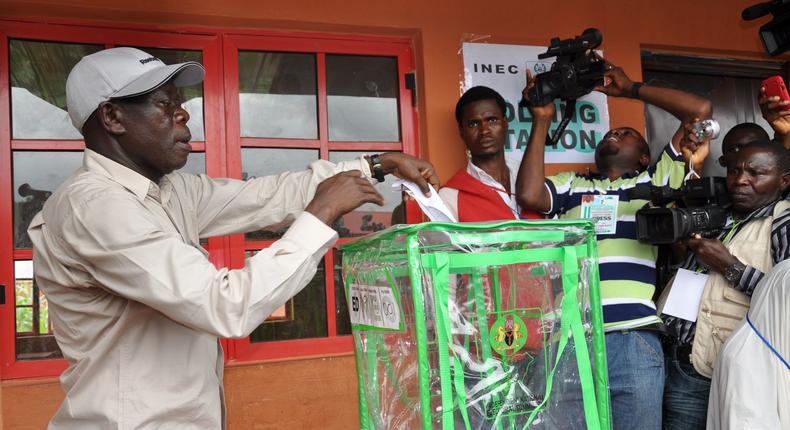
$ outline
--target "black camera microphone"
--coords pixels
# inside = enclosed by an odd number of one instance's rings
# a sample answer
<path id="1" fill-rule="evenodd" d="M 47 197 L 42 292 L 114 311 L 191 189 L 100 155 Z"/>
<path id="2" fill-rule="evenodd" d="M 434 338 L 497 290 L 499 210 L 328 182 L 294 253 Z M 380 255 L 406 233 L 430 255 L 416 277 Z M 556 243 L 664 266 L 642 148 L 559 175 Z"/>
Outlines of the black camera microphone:
<path id="1" fill-rule="evenodd" d="M 747 21 L 754 20 L 769 14 L 774 6 L 775 6 L 782 2 L 779 0 L 773 0 L 769 2 L 760 3 L 746 8 L 742 11 L 741 16 L 743 20 Z"/>

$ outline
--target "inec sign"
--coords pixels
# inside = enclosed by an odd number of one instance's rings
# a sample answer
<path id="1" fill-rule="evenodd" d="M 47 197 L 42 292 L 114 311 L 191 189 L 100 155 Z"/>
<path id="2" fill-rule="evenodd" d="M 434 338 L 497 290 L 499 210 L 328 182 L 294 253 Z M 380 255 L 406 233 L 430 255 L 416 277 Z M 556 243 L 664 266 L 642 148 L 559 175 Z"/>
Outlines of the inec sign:
<path id="1" fill-rule="evenodd" d="M 464 90 L 479 85 L 488 86 L 501 93 L 507 103 L 506 117 L 509 123 L 509 140 L 506 150 L 506 158 L 510 166 L 518 167 L 528 142 L 532 121 L 529 110 L 518 106 L 522 91 L 526 83 L 526 69 L 531 70 L 533 75 L 549 70 L 555 58 L 538 60 L 538 55 L 545 52 L 547 48 L 543 46 L 505 45 L 497 44 L 463 43 L 464 74 Z M 545 163 L 593 163 L 595 147 L 609 129 L 609 118 L 606 95 L 599 92 L 592 92 L 578 100 L 574 115 L 556 146 L 546 146 Z M 564 104 L 556 100 L 557 112 L 550 128 L 552 132 L 560 124 Z"/>

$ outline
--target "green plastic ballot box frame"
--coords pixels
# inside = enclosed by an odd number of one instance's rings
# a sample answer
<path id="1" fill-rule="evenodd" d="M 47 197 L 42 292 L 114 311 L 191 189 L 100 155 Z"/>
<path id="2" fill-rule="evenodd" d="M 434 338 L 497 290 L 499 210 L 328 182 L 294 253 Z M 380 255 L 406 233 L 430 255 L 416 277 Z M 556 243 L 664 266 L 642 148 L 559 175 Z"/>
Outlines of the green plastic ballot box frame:
<path id="1" fill-rule="evenodd" d="M 512 221 L 488 223 L 428 223 L 395 226 L 342 245 L 342 270 L 355 347 L 361 429 L 508 429 L 569 428 L 610 429 L 611 425 L 605 345 L 594 224 L 585 220 Z"/>

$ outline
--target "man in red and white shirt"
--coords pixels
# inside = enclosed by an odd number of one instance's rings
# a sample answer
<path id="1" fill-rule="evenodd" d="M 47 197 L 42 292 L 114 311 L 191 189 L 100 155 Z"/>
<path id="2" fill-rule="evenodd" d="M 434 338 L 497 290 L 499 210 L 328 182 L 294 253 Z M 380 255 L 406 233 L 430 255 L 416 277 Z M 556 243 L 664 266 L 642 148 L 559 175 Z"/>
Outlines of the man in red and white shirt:
<path id="1" fill-rule="evenodd" d="M 457 103 L 455 113 L 460 135 L 466 146 L 469 159 L 466 167 L 458 171 L 439 192 L 439 195 L 460 222 L 488 221 L 526 218 L 539 219 L 544 217 L 536 212 L 521 210 L 512 191 L 515 184 L 517 169 L 510 169 L 505 162 L 505 149 L 508 133 L 508 123 L 505 117 L 506 104 L 502 96 L 493 89 L 482 86 L 476 86 L 465 92 Z"/>

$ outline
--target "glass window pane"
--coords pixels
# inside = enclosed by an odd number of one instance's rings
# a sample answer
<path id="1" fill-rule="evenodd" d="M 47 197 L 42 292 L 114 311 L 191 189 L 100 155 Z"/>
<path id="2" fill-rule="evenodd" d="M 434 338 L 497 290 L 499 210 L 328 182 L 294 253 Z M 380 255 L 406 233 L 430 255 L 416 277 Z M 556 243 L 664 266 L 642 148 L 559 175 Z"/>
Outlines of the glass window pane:
<path id="1" fill-rule="evenodd" d="M 345 292 L 345 287 L 342 278 L 342 252 L 337 249 L 333 249 L 334 261 L 334 279 L 335 301 L 336 323 L 336 330 L 338 335 L 348 335 L 352 334 L 350 319 Z"/>
<path id="2" fill-rule="evenodd" d="M 192 152 L 188 157 L 187 162 L 185 166 L 178 170 L 179 172 L 197 174 L 206 174 L 206 158 L 204 152 Z"/>
<path id="3" fill-rule="evenodd" d="M 315 276 L 308 285 L 289 302 L 292 306 L 291 318 L 270 320 L 265 322 L 250 334 L 250 342 L 258 342 L 297 339 L 327 337 L 326 292 L 324 266 L 323 261 L 319 266 Z"/>
<path id="4" fill-rule="evenodd" d="M 18 306 L 22 305 L 29 306 L 33 305 L 33 280 L 32 261 L 15 261 L 15 274 L 16 278 L 15 287 L 15 304 Z"/>
<path id="5" fill-rule="evenodd" d="M 33 265 L 31 260 L 20 260 L 14 262 L 15 291 L 31 291 L 32 304 L 25 306 L 17 306 L 15 310 L 16 318 L 16 337 L 15 341 L 16 357 L 19 360 L 49 359 L 63 357 L 49 328 L 51 324 L 48 315 L 48 304 L 44 296 L 35 284 L 33 277 Z"/>
<path id="6" fill-rule="evenodd" d="M 193 141 L 205 141 L 203 113 L 203 83 L 187 87 L 179 88 L 184 102 L 182 106 L 189 113 L 190 117 L 187 125 L 191 132 Z M 198 50 L 164 49 L 160 48 L 136 47 L 160 59 L 166 64 L 173 64 L 191 61 L 197 62 L 202 64 L 203 60 L 202 55 L 202 51 Z"/>
<path id="7" fill-rule="evenodd" d="M 333 141 L 382 141 L 391 142 L 400 140 L 398 101 L 399 88 L 397 70 L 397 59 L 393 57 L 359 56 L 348 55 L 326 55 L 329 128 L 329 139 Z"/>
<path id="8" fill-rule="evenodd" d="M 398 179 L 392 175 L 387 175 L 385 181 L 375 185 L 376 190 L 384 196 L 385 203 L 382 207 L 370 203 L 362 205 L 356 210 L 341 217 L 333 226 L 338 232 L 341 237 L 349 237 L 360 236 L 387 228 L 392 225 L 392 218 L 393 212 L 402 202 L 402 192 L 392 187 L 393 182 Z M 370 155 L 375 152 L 331 151 L 329 157 L 331 162 L 336 163 L 351 160 L 364 155 Z"/>
<path id="9" fill-rule="evenodd" d="M 239 51 L 239 100 L 241 137 L 291 138 L 318 139 L 316 75 L 315 54 Z"/>
<path id="10" fill-rule="evenodd" d="M 313 162 L 319 159 L 319 150 L 310 149 L 251 148 L 243 148 L 241 152 L 242 172 L 242 179 L 246 180 L 261 176 L 274 175 L 289 171 L 303 171 Z M 273 240 L 281 237 L 288 225 L 273 225 L 262 231 L 246 233 L 246 238 L 252 240 Z"/>
<path id="11" fill-rule="evenodd" d="M 16 310 L 16 333 L 32 333 L 33 329 L 33 324 L 32 307 L 17 307 Z"/>
<path id="12" fill-rule="evenodd" d="M 16 139 L 82 139 L 81 134 L 73 127 L 66 110 L 66 79 L 71 69 L 83 56 L 91 54 L 104 48 L 100 45 L 93 45 L 47 42 L 10 39 L 9 46 L 12 116 L 12 136 Z"/>
<path id="13" fill-rule="evenodd" d="M 83 152 L 70 151 L 13 151 L 13 158 L 14 238 L 15 248 L 31 248 L 31 244 L 26 231 L 32 219 L 41 209 L 46 200 L 57 187 L 77 169 L 82 165 Z"/>
<path id="14" fill-rule="evenodd" d="M 49 334 L 50 332 L 49 328 L 48 307 L 48 302 L 45 295 L 39 291 L 39 334 Z"/>
<path id="15" fill-rule="evenodd" d="M 33 286 L 32 284 L 32 280 L 29 281 L 25 280 L 18 280 L 15 284 L 15 302 L 17 306 L 32 306 L 33 302 L 32 295 Z"/>

